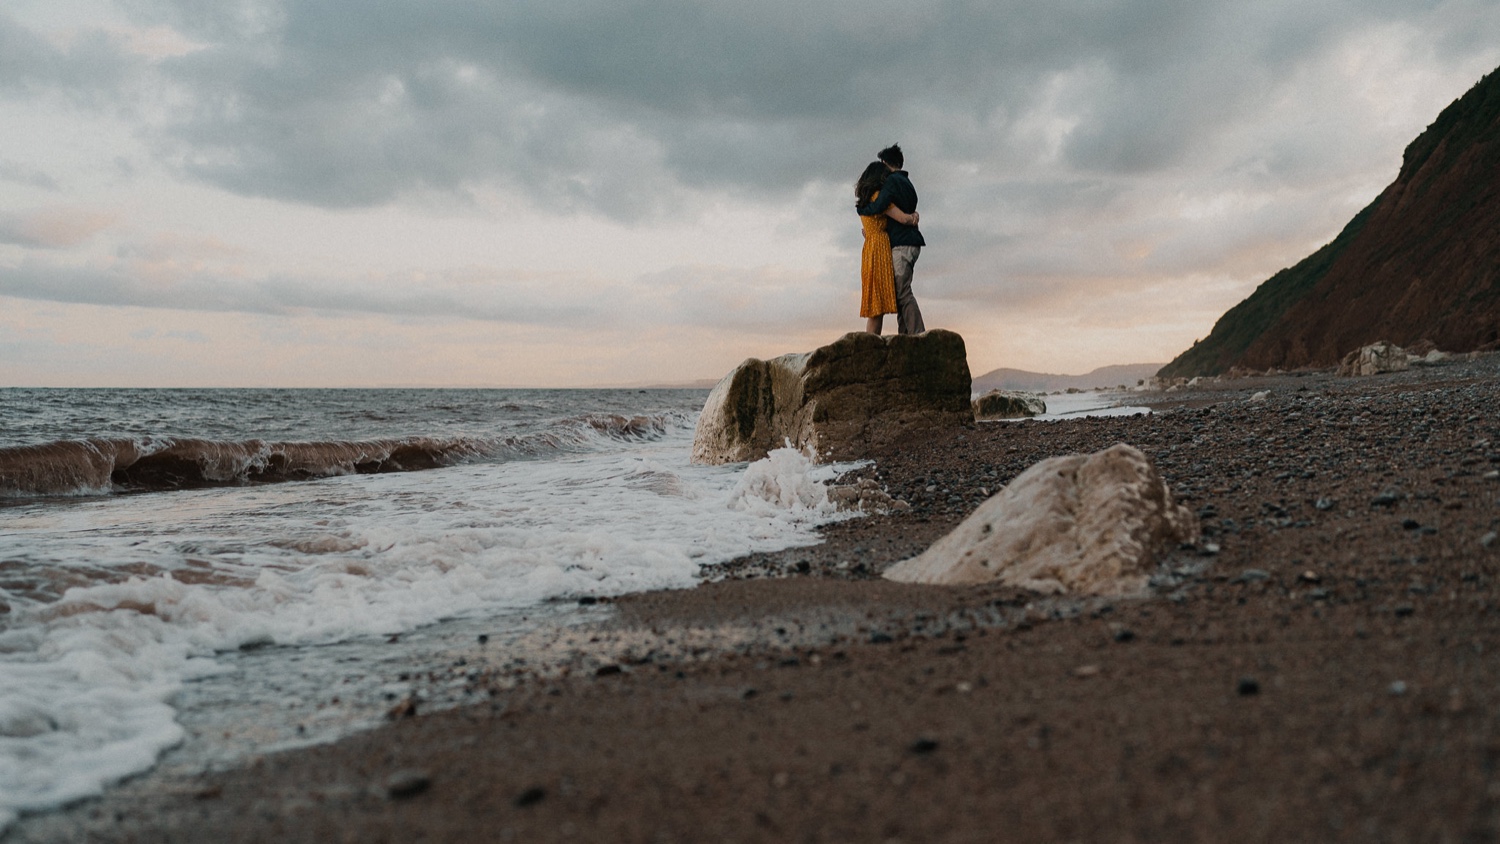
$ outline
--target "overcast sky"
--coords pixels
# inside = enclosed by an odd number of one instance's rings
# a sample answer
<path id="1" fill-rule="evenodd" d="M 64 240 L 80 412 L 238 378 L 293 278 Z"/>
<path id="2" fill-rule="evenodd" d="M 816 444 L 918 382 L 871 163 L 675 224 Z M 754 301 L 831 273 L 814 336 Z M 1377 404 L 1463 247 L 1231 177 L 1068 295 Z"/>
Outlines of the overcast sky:
<path id="1" fill-rule="evenodd" d="M 1173 358 L 1264 279 L 1325 243 L 1397 174 L 1403 148 L 1452 101 L 1500 63 L 1500 0 L 1130 0 L 823 2 L 796 0 L 4 0 L 0 23 L 0 385 L 111 386 L 590 386 L 718 378 L 744 358 L 810 350 L 864 324 L 858 316 L 860 234 L 851 183 L 880 147 L 899 140 L 919 195 L 926 240 L 914 283 L 928 325 L 962 332 L 975 375 L 1000 366 L 1064 373 Z"/>

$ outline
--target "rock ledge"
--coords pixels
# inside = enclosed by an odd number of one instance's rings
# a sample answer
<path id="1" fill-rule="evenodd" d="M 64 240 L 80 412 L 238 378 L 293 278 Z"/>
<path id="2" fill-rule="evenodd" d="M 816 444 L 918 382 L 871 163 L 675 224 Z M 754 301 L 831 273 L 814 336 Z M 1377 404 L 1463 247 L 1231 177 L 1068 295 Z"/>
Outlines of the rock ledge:
<path id="1" fill-rule="evenodd" d="M 818 461 L 858 459 L 871 445 L 919 435 L 932 429 L 973 425 L 973 413 L 970 403 L 970 375 L 963 338 L 954 332 L 936 329 L 917 335 L 876 335 L 856 331 L 809 353 L 783 355 L 768 361 L 750 358 L 723 378 L 710 393 L 696 428 L 692 460 L 703 465 L 755 460 L 784 445 L 812 451 Z"/>

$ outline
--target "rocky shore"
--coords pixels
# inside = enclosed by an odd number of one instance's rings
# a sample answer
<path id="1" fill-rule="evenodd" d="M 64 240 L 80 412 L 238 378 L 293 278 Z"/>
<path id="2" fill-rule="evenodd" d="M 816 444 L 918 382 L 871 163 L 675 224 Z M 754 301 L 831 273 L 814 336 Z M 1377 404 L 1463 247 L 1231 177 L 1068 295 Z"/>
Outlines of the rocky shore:
<path id="1" fill-rule="evenodd" d="M 1128 403 L 1153 405 L 1151 416 L 990 423 L 884 449 L 853 476 L 874 481 L 911 508 L 828 525 L 823 544 L 714 565 L 698 589 L 622 597 L 608 622 L 535 641 L 524 662 L 478 643 L 452 665 L 425 666 L 434 688 L 474 703 L 429 715 L 420 700 L 394 703 L 391 725 L 326 746 L 266 756 L 238 770 L 187 776 L 150 774 L 67 811 L 23 820 L 4 841 L 407 841 L 412 839 L 527 841 L 1206 841 L 1490 841 L 1500 834 L 1500 354 L 1467 361 L 1360 379 L 1319 373 L 1226 381 L 1174 393 L 1132 394 Z M 1165 555 L 1144 599 L 1044 598 L 1004 587 L 905 587 L 878 578 L 883 569 L 926 548 L 1005 483 L 1042 458 L 1103 449 L 1119 441 L 1141 448 L 1202 523 L 1202 540 Z"/>

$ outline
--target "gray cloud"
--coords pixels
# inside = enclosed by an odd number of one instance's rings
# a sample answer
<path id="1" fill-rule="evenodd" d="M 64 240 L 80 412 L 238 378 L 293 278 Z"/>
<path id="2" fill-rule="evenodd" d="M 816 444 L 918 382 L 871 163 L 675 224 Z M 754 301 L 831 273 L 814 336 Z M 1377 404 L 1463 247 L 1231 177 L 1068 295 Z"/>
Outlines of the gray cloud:
<path id="1" fill-rule="evenodd" d="M 202 266 L 197 260 L 174 261 L 182 246 L 147 243 L 123 247 L 109 267 L 83 266 L 33 255 L 10 267 L 0 267 L 0 296 L 71 303 L 285 316 L 304 312 L 463 319 L 521 325 L 599 328 L 638 325 L 694 327 L 731 327 L 742 330 L 801 330 L 826 325 L 850 304 L 856 294 L 822 276 L 758 269 L 689 266 L 645 275 L 625 282 L 550 274 L 515 274 L 484 266 L 419 275 L 395 273 L 379 278 L 344 279 L 277 274 L 244 280 L 216 265 Z"/>
<path id="2" fill-rule="evenodd" d="M 160 152 L 188 174 L 239 192 L 336 207 L 379 204 L 416 190 L 461 190 L 490 180 L 516 184 L 556 207 L 590 208 L 628 218 L 642 213 L 644 195 L 675 204 L 674 187 L 726 188 L 773 199 L 816 179 L 842 179 L 889 139 L 902 138 L 930 171 L 949 162 L 981 162 L 1019 173 L 1043 154 L 1025 127 L 1049 119 L 1068 124 L 1053 151 L 1073 174 L 1161 173 L 1236 130 L 1287 89 L 1296 70 L 1360 28 L 1406 18 L 1458 49 L 1483 49 L 1473 30 L 1500 31 L 1482 0 L 1413 5 L 1403 0 L 1207 4 L 1185 0 L 979 4 L 958 0 L 923 3 L 718 4 L 684 0 L 531 0 L 493 4 L 424 0 L 251 0 L 222 4 L 194 0 L 136 0 L 143 21 L 171 23 L 209 46 L 160 64 L 159 71 L 178 88 L 180 107 L 152 130 Z"/>
<path id="3" fill-rule="evenodd" d="M 53 191 L 61 189 L 59 183 L 48 173 L 40 169 L 16 161 L 0 159 L 0 180 L 31 187 L 35 187 Z"/>
<path id="4" fill-rule="evenodd" d="M 20 25 L 9 15 L 0 12 L 0 95 L 19 96 L 40 96 L 59 93 L 79 105 L 96 108 L 116 106 L 123 95 L 139 78 L 143 62 L 127 53 L 118 37 L 101 30 L 91 30 L 78 34 L 63 48 Z"/>

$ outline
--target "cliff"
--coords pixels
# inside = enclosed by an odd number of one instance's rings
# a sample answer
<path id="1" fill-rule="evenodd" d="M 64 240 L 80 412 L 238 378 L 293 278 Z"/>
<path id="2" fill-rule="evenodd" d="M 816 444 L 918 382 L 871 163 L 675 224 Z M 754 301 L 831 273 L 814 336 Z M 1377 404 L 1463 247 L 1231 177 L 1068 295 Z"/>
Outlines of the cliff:
<path id="1" fill-rule="evenodd" d="M 1398 177 L 1331 242 L 1296 265 L 1276 274 L 1219 319 L 1210 334 L 1160 370 L 1163 377 L 1218 374 L 1236 366 L 1254 370 L 1335 365 L 1346 352 L 1380 339 L 1406 346 L 1425 339 L 1448 351 L 1500 348 L 1500 73 L 1491 72 L 1448 108 L 1406 150 Z"/>

